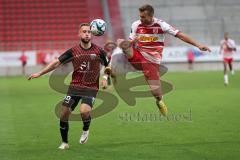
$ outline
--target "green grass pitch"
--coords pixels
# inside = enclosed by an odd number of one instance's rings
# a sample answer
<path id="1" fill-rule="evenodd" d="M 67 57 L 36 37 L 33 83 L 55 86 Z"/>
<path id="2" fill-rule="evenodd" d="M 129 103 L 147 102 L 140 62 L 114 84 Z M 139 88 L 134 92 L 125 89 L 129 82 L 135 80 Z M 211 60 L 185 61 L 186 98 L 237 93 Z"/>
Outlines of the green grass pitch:
<path id="1" fill-rule="evenodd" d="M 204 160 L 209 159 L 213 160 L 240 159 L 240 72 L 236 72 L 236 75 L 230 77 L 230 84 L 227 88 L 223 84 L 223 72 L 200 72 L 188 73 L 180 72 L 178 73 L 168 73 L 161 78 L 171 83 L 175 86 L 173 91 L 165 95 L 164 99 L 172 115 L 181 115 L 190 116 L 191 109 L 191 119 L 187 117 L 180 119 L 164 119 L 149 121 L 135 119 L 127 120 L 120 117 L 125 113 L 131 114 L 140 113 L 159 113 L 152 98 L 138 98 L 136 107 L 129 107 L 124 101 L 120 100 L 117 108 L 109 113 L 92 121 L 89 140 L 86 144 L 80 145 L 78 142 L 82 127 L 82 122 L 70 122 L 69 142 L 70 146 L 70 150 L 62 151 L 57 148 L 60 144 L 59 125 L 59 121 L 54 113 L 54 106 L 58 102 L 65 96 L 52 90 L 48 85 L 48 77 L 43 77 L 29 82 L 23 77 L 18 77 L 0 78 L 0 95 L 1 99 L 0 124 L 0 160 L 43 160 L 47 159 L 52 160 L 86 160 L 105 159 L 129 160 L 162 159 L 167 160 L 171 159 L 176 160 Z M 79 111 L 78 107 L 75 112 Z"/>

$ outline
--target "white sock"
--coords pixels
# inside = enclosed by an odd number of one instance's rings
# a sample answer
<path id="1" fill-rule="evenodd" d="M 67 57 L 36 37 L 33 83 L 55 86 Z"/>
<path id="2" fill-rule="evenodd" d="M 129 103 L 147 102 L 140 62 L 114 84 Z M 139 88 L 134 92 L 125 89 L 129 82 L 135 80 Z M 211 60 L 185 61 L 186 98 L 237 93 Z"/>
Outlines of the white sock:
<path id="1" fill-rule="evenodd" d="M 232 70 L 231 73 L 233 76 L 235 74 L 234 70 Z"/>
<path id="2" fill-rule="evenodd" d="M 228 75 L 226 73 L 224 76 L 224 83 L 227 84 L 229 83 L 228 79 Z"/>

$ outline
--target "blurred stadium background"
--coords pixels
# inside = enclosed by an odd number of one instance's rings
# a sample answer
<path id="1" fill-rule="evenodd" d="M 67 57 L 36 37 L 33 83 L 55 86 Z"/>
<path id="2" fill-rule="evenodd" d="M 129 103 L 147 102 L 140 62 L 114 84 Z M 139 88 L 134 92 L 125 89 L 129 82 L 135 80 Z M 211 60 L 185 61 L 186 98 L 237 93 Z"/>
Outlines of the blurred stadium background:
<path id="1" fill-rule="evenodd" d="M 188 160 L 224 159 L 238 160 L 240 156 L 240 128 L 239 113 L 240 77 L 239 70 L 234 76 L 230 76 L 230 84 L 227 88 L 223 84 L 223 73 L 222 56 L 218 53 L 220 40 L 223 39 L 224 32 L 229 32 L 231 38 L 235 40 L 238 46 L 240 42 L 240 0 L 96 0 L 0 0 L 0 96 L 1 102 L 0 119 L 0 160 L 13 160 L 74 159 L 100 159 L 105 160 L 109 159 L 128 160 L 159 159 Z M 47 76 L 29 82 L 22 75 L 20 57 L 24 52 L 28 58 L 27 67 L 27 74 L 37 71 L 52 59 L 57 57 L 65 50 L 78 42 L 77 32 L 80 22 L 88 22 L 96 18 L 103 18 L 108 24 L 108 29 L 104 36 L 94 38 L 94 42 L 103 46 L 107 40 L 115 40 L 119 38 L 128 37 L 131 23 L 138 18 L 138 7 L 145 3 L 152 4 L 155 9 L 155 16 L 162 19 L 201 42 L 210 46 L 213 51 L 211 55 L 205 55 L 188 45 L 173 37 L 166 37 L 167 46 L 164 52 L 163 62 L 170 71 L 161 78 L 173 84 L 174 90 L 163 97 L 169 108 L 171 115 L 182 115 L 193 116 L 190 121 L 165 120 L 161 121 L 150 121 L 122 120 L 119 116 L 125 113 L 159 113 L 152 98 L 138 98 L 136 107 L 130 107 L 119 97 L 119 103 L 117 108 L 108 114 L 92 121 L 90 137 L 87 144 L 83 145 L 78 144 L 79 135 L 82 131 L 80 122 L 71 122 L 69 138 L 71 149 L 65 153 L 56 149 L 60 143 L 58 120 L 54 113 L 54 106 L 66 95 L 53 91 L 49 86 L 49 77 Z M 194 51 L 195 57 L 194 71 L 202 72 L 188 72 L 187 60 L 186 56 L 189 50 Z M 240 69 L 240 51 L 234 55 L 235 60 L 234 65 L 235 71 Z M 114 90 L 112 94 L 117 95 Z M 97 100 L 96 105 L 101 102 Z"/>
<path id="2" fill-rule="evenodd" d="M 18 58 L 21 52 L 25 52 L 28 58 L 27 69 L 27 73 L 32 72 L 38 66 L 49 62 L 50 60 L 70 47 L 78 41 L 77 34 L 78 25 L 83 22 L 88 22 L 96 18 L 103 18 L 108 24 L 108 30 L 104 36 L 94 38 L 95 43 L 102 45 L 108 40 L 115 40 L 119 38 L 128 37 L 130 30 L 131 23 L 138 18 L 138 7 L 146 3 L 152 4 L 155 8 L 155 16 L 162 19 L 201 42 L 212 47 L 213 51 L 212 55 L 205 56 L 195 50 L 196 61 L 195 70 L 221 70 L 222 66 L 221 62 L 222 58 L 218 53 L 220 40 L 223 39 L 224 32 L 229 32 L 231 38 L 235 40 L 238 45 L 240 42 L 240 24 L 239 20 L 240 12 L 240 0 L 152 0 L 147 1 L 141 0 L 72 0 L 71 2 L 64 0 L 54 0 L 50 1 L 44 0 L 36 0 L 32 1 L 24 0 L 1 0 L 0 21 L 1 21 L 0 32 L 1 43 L 0 44 L 0 75 L 14 75 L 22 73 L 19 67 L 21 63 Z M 167 48 L 164 53 L 163 61 L 169 64 L 166 66 L 171 70 L 187 70 L 186 60 L 187 62 L 186 54 L 191 47 L 175 38 L 167 36 L 166 43 Z M 239 53 L 235 57 L 236 62 L 240 60 Z M 237 68 L 240 67 L 237 62 Z"/>

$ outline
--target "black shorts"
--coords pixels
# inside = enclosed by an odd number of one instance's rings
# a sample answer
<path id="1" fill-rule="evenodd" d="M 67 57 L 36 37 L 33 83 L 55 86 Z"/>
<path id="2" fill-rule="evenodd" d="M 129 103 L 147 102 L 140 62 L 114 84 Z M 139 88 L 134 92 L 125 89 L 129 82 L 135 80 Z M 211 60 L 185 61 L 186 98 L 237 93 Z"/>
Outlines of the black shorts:
<path id="1" fill-rule="evenodd" d="M 81 92 L 77 91 L 76 93 L 76 89 L 69 88 L 68 92 L 63 101 L 62 105 L 67 107 L 71 108 L 72 112 L 75 109 L 81 99 L 81 104 L 83 104 L 83 103 L 88 105 L 92 108 L 95 101 L 96 95 L 96 91 L 94 90 L 86 90 L 86 89 L 79 91 Z M 80 94 L 84 92 L 86 94 Z"/>

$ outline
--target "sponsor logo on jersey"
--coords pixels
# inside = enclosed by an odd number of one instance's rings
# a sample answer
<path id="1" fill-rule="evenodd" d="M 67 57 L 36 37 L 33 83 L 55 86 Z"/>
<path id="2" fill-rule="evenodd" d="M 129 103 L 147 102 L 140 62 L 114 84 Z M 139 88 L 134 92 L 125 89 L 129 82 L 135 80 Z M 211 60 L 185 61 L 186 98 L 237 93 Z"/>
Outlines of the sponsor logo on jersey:
<path id="1" fill-rule="evenodd" d="M 139 41 L 146 42 L 156 42 L 158 39 L 158 37 L 152 36 L 147 37 L 145 36 L 140 36 L 139 39 Z"/>
<path id="2" fill-rule="evenodd" d="M 153 34 L 158 34 L 158 28 L 153 28 Z"/>

